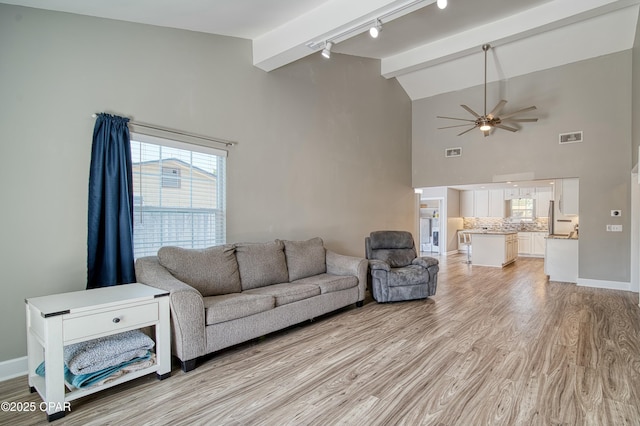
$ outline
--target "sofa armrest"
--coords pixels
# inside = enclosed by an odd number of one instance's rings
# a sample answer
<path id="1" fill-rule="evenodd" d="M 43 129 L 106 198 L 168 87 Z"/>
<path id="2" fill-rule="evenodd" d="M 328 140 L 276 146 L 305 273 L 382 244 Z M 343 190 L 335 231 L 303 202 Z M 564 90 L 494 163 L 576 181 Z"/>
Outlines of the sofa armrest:
<path id="1" fill-rule="evenodd" d="M 205 311 L 202 295 L 196 289 L 177 279 L 165 268 L 160 264 L 156 256 L 137 258 L 135 266 L 137 281 L 153 287 L 169 291 L 172 328 L 172 344 L 174 354 L 182 361 L 189 361 L 205 354 L 206 350 Z"/>
<path id="2" fill-rule="evenodd" d="M 383 270 L 388 272 L 392 270 L 391 269 L 390 265 L 386 262 L 379 260 L 369 260 L 369 265 L 372 271 L 373 270 Z"/>
<path id="3" fill-rule="evenodd" d="M 367 274 L 368 262 L 366 259 L 338 254 L 329 250 L 326 250 L 326 259 L 327 273 L 338 275 L 352 275 L 358 277 L 358 289 L 359 287 L 358 301 L 364 301 L 367 284 Z"/>

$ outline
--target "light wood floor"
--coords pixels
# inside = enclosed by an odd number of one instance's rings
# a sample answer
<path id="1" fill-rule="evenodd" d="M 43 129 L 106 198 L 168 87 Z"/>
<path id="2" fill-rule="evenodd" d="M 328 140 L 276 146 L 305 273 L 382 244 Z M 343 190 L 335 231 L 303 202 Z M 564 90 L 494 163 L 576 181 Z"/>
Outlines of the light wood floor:
<path id="1" fill-rule="evenodd" d="M 432 299 L 389 304 L 368 301 L 363 308 L 351 308 L 220 353 L 200 364 L 197 369 L 184 375 L 175 365 L 171 378 L 158 382 L 152 375 L 73 402 L 71 412 L 54 425 L 156 425 L 160 424 L 183 425 L 203 424 L 222 425 L 535 425 L 640 425 L 640 311 L 637 293 L 595 289 L 546 281 L 542 260 L 521 258 L 513 265 L 500 269 L 465 265 L 463 254 L 441 258 L 438 292 Z M 0 383 L 0 401 L 41 401 L 36 394 L 29 394 L 25 377 Z M 44 413 L 0 413 L 0 425 L 46 424 Z"/>

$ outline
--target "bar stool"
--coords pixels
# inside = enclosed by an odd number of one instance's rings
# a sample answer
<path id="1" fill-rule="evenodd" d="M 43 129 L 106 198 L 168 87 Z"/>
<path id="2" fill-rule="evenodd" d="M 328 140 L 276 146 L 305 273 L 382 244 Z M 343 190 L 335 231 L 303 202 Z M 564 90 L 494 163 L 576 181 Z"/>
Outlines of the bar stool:
<path id="1" fill-rule="evenodd" d="M 470 252 L 471 246 L 471 237 L 470 233 L 462 231 L 458 231 L 458 248 L 462 247 L 466 247 L 467 260 L 463 263 L 470 264 L 471 264 Z"/>

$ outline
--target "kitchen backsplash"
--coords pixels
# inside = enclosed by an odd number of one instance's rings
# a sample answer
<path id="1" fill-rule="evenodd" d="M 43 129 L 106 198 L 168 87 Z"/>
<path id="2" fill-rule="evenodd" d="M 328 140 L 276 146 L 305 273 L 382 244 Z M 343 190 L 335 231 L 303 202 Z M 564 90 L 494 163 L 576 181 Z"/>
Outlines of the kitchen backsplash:
<path id="1" fill-rule="evenodd" d="M 486 228 L 490 231 L 514 231 L 531 232 L 548 231 L 548 218 L 538 218 L 532 222 L 518 223 L 513 223 L 504 218 L 477 218 L 465 217 L 463 220 L 463 229 L 482 229 Z"/>

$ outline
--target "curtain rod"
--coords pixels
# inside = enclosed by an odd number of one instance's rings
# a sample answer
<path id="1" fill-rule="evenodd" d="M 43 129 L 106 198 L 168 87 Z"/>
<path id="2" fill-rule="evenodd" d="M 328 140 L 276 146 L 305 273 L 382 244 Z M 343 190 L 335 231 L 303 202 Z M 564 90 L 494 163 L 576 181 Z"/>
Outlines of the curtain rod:
<path id="1" fill-rule="evenodd" d="M 228 146 L 234 146 L 239 142 L 232 141 L 200 135 L 188 132 L 181 131 L 164 127 L 134 121 L 130 120 L 129 124 L 136 126 L 165 132 L 194 138 L 204 140 L 221 144 Z M 97 115 L 95 112 L 92 117 L 96 119 Z"/>

